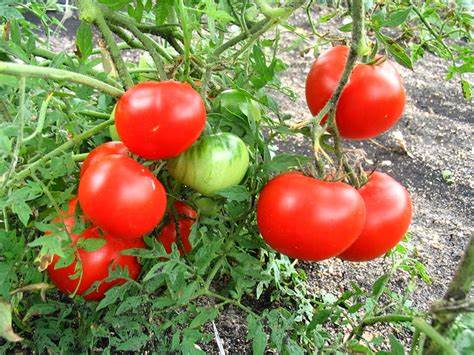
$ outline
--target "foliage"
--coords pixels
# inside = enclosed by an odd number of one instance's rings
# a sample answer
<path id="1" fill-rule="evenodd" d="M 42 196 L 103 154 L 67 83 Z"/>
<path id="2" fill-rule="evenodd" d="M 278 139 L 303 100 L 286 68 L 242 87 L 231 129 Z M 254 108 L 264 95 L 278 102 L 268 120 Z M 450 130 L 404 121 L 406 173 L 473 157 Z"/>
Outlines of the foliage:
<path id="1" fill-rule="evenodd" d="M 275 141 L 299 134 L 311 135 L 309 129 L 294 130 L 288 125 L 291 117 L 281 112 L 274 91 L 295 96 L 279 79 L 279 75 L 289 64 L 280 59 L 282 31 L 294 31 L 306 45 L 317 50 L 335 40 L 334 36 L 318 34 L 316 23 L 335 22 L 343 34 L 351 30 L 350 11 L 339 1 L 313 15 L 313 1 L 226 1 L 196 0 L 136 1 L 122 0 L 78 1 L 81 23 L 75 35 L 75 49 L 52 50 L 61 40 L 59 32 L 72 7 L 53 1 L 4 1 L 0 6 L 0 207 L 4 229 L 0 231 L 0 336 L 0 352 L 29 349 L 36 352 L 143 351 L 202 353 L 203 349 L 213 349 L 216 336 L 211 327 L 232 308 L 247 324 L 247 340 L 255 355 L 271 349 L 285 354 L 319 350 L 329 353 L 359 352 L 364 353 L 401 353 L 409 345 L 397 335 L 418 332 L 410 319 L 429 315 L 412 307 L 409 298 L 418 283 L 431 281 L 408 239 L 386 257 L 387 271 L 367 290 L 354 283 L 340 294 L 321 293 L 308 287 L 302 265 L 269 249 L 260 238 L 255 221 L 255 196 L 272 175 L 294 168 L 314 170 L 311 157 L 289 154 L 276 155 Z M 218 214 L 200 217 L 191 232 L 192 252 L 181 258 L 177 249 L 169 256 L 155 239 L 158 229 L 145 238 L 149 249 L 129 251 L 141 257 L 143 269 L 139 282 L 131 282 L 112 288 L 99 303 L 86 302 L 79 297 L 70 299 L 50 288 L 44 270 L 50 254 L 69 255 L 67 234 L 53 220 L 76 192 L 80 162 L 93 147 L 110 139 L 107 127 L 114 123 L 109 118 L 117 97 L 131 83 L 164 77 L 191 83 L 201 93 L 208 107 L 209 132 L 229 131 L 241 137 L 249 147 L 251 164 L 243 184 L 220 192 L 216 200 L 220 207 Z M 374 55 L 380 48 L 408 69 L 428 51 L 452 62 L 446 77 L 460 80 L 466 98 L 470 98 L 470 86 L 465 74 L 472 72 L 471 25 L 472 15 L 464 3 L 454 4 L 443 1 L 366 1 L 368 40 Z M 236 89 L 259 104 L 261 112 L 248 100 L 236 115 L 221 111 L 216 97 L 225 89 Z M 147 162 L 174 198 L 192 201 L 196 193 L 174 182 L 159 162 Z M 306 5 L 315 36 L 305 36 L 285 20 L 293 10 Z M 396 333 L 365 339 L 363 330 L 387 314 L 395 320 Z M 472 348 L 472 327 L 461 325 L 451 336 L 460 340 L 459 351 Z M 409 276 L 402 293 L 389 289 L 391 277 L 402 272 Z M 120 50 L 140 53 L 149 52 L 137 62 Z M 47 11 L 58 10 L 65 15 L 60 21 Z M 107 27 L 119 37 L 107 36 Z M 84 229 L 84 224 L 77 220 L 76 229 Z M 462 324 L 473 323 L 469 317 Z M 121 276 L 116 269 L 112 277 Z M 36 66 L 28 68 L 17 63 Z"/>

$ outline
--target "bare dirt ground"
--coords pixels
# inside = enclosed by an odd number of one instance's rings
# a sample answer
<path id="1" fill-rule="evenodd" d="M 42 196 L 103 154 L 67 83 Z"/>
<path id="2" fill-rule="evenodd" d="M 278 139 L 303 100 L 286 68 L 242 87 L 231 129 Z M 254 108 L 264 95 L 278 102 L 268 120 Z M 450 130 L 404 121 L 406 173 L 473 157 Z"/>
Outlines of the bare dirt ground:
<path id="1" fill-rule="evenodd" d="M 398 67 L 404 81 L 408 98 L 404 116 L 392 131 L 367 142 L 345 142 L 345 147 L 362 148 L 367 152 L 367 159 L 378 163 L 379 169 L 391 175 L 408 188 L 414 204 L 414 218 L 410 229 L 411 243 L 416 249 L 420 261 L 425 265 L 432 280 L 431 285 L 420 282 L 411 298 L 416 308 L 427 309 L 431 302 L 443 296 L 463 252 L 464 247 L 473 232 L 473 203 L 474 199 L 472 174 L 474 167 L 472 139 L 474 131 L 472 105 L 463 99 L 459 84 L 456 80 L 444 81 L 448 63 L 428 53 L 423 60 L 416 63 L 414 72 Z M 316 294 L 332 293 L 337 294 L 348 288 L 352 280 L 362 287 L 368 288 L 389 268 L 385 260 L 381 259 L 366 263 L 350 263 L 333 259 L 319 263 L 300 263 L 308 275 L 311 291 Z M 284 95 L 279 96 L 282 110 L 298 120 L 311 117 L 304 98 L 304 85 L 307 73 L 314 58 L 312 52 L 301 54 L 307 44 L 302 43 L 281 55 L 289 67 L 282 77 L 283 83 L 297 93 L 297 98 L 294 102 Z M 250 342 L 246 340 L 245 314 L 230 306 L 215 322 L 225 349 L 230 353 L 243 353 L 249 351 Z M 309 142 L 303 138 L 290 137 L 279 143 L 280 152 L 295 152 L 312 155 Z M 291 18 L 291 23 L 309 34 L 309 27 L 305 14 L 300 11 Z M 392 279 L 390 287 L 395 291 L 401 291 L 406 285 L 407 275 L 400 272 Z M 296 38 L 294 34 L 284 33 L 283 40 L 289 47 Z M 75 32 L 76 21 L 66 21 L 70 39 Z M 442 171 L 450 171 L 452 175 L 450 183 L 443 177 Z M 71 48 L 72 42 L 62 39 L 61 48 Z M 400 136 L 404 141 L 408 154 L 400 148 Z M 217 353 L 217 347 L 211 344 L 205 350 Z"/>

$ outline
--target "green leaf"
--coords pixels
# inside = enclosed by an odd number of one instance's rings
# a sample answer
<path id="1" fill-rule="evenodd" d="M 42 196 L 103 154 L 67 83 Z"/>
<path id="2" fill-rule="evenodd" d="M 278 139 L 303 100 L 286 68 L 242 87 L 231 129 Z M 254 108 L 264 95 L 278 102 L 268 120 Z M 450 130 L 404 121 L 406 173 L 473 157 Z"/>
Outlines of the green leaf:
<path id="1" fill-rule="evenodd" d="M 382 25 L 386 27 L 395 27 L 399 26 L 404 23 L 407 19 L 412 9 L 411 7 L 406 7 L 408 8 L 397 10 L 389 14 L 387 18 L 383 21 Z"/>
<path id="2" fill-rule="evenodd" d="M 96 309 L 96 311 L 98 311 L 114 303 L 124 294 L 127 287 L 125 283 L 123 286 L 117 286 L 110 289 L 106 292 L 105 291 L 105 296 L 99 303 Z M 94 290 L 89 290 L 92 291 Z"/>
<path id="3" fill-rule="evenodd" d="M 91 55 L 93 48 L 93 43 L 92 39 L 93 37 L 91 28 L 90 24 L 85 22 L 81 22 L 81 23 L 77 30 L 76 37 L 76 44 L 78 48 L 80 53 L 80 57 L 83 59 L 87 59 Z"/>
<path id="4" fill-rule="evenodd" d="M 200 312 L 191 322 L 189 326 L 189 328 L 196 328 L 211 320 L 215 319 L 216 316 L 217 318 L 218 312 L 217 308 L 210 308 L 212 309 L 206 308 L 200 308 Z"/>
<path id="5" fill-rule="evenodd" d="M 22 340 L 22 338 L 16 334 L 13 330 L 12 325 L 12 312 L 11 305 L 2 299 L 0 297 L 0 337 L 2 337 L 8 341 L 13 342 L 18 342 Z"/>
<path id="6" fill-rule="evenodd" d="M 396 337 L 391 334 L 390 333 L 389 340 L 390 338 L 391 351 L 391 355 L 404 355 L 405 353 L 403 345 L 400 342 Z"/>
<path id="7" fill-rule="evenodd" d="M 24 226 L 28 225 L 29 218 L 32 214 L 32 211 L 28 204 L 24 201 L 15 201 L 15 202 L 12 207 L 12 212 L 16 214 Z"/>
<path id="8" fill-rule="evenodd" d="M 375 296 L 379 294 L 385 286 L 389 278 L 389 274 L 384 274 L 375 281 L 372 288 L 372 295 Z"/>
<path id="9" fill-rule="evenodd" d="M 251 196 L 246 187 L 241 185 L 236 185 L 238 186 L 234 186 L 218 191 L 217 194 L 223 197 L 224 197 L 230 201 L 235 201 L 239 202 L 243 201 L 250 200 Z"/>
<path id="10" fill-rule="evenodd" d="M 267 340 L 267 336 L 264 331 L 261 322 L 250 314 L 247 318 L 248 328 L 247 340 L 252 340 L 252 347 L 253 355 L 263 355 L 266 348 Z"/>
<path id="11" fill-rule="evenodd" d="M 86 251 L 91 252 L 99 249 L 103 247 L 106 243 L 106 239 L 100 238 L 80 238 L 77 243 L 77 247 Z"/>
<path id="12" fill-rule="evenodd" d="M 161 24 L 165 23 L 173 8 L 175 4 L 175 0 L 162 0 L 158 2 L 157 2 L 154 8 L 155 17 L 155 21 L 157 25 L 161 25 Z"/>
<path id="13" fill-rule="evenodd" d="M 388 53 L 392 55 L 397 62 L 401 65 L 413 71 L 413 64 L 411 58 L 406 54 L 404 49 L 400 45 L 395 42 L 391 38 L 384 35 L 377 30 L 375 33 L 378 40 L 381 41 Z"/>
<path id="14" fill-rule="evenodd" d="M 278 174 L 289 170 L 292 168 L 300 168 L 311 161 L 310 158 L 303 155 L 297 154 L 292 154 L 284 153 L 276 156 L 270 161 L 264 162 L 263 167 L 264 171 L 268 174 Z"/>
<path id="15" fill-rule="evenodd" d="M 7 19 L 11 19 L 14 18 L 19 19 L 23 17 L 21 13 L 14 7 L 16 6 L 17 2 L 16 0 L 2 0 L 0 3 L 0 18 L 3 17 Z"/>
<path id="16" fill-rule="evenodd" d="M 472 96 L 472 92 L 471 85 L 467 80 L 463 79 L 461 79 L 461 86 L 464 98 L 467 100 L 471 100 Z"/>
<path id="17" fill-rule="evenodd" d="M 332 309 L 322 309 L 314 314 L 312 319 L 307 328 L 309 332 L 310 331 L 314 330 L 318 324 L 322 324 L 325 323 L 332 313 Z"/>

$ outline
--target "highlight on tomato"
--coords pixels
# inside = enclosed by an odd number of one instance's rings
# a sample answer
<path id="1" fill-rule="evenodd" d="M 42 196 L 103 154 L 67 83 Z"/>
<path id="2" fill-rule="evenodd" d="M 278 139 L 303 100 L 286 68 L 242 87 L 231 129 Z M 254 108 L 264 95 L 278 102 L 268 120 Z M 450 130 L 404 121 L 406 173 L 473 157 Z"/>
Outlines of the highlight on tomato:
<path id="1" fill-rule="evenodd" d="M 128 90 L 118 101 L 115 114 L 115 123 L 119 136 L 130 151 L 146 159 L 164 159 L 176 157 L 190 147 L 198 138 L 205 127 L 206 117 L 205 105 L 199 93 L 188 84 L 175 81 L 150 82 L 141 83 Z"/>
<path id="2" fill-rule="evenodd" d="M 339 256 L 341 259 L 351 261 L 366 261 L 374 259 L 383 255 L 393 248 L 401 241 L 408 229 L 411 222 L 412 214 L 412 206 L 410 197 L 408 191 L 399 183 L 387 174 L 379 172 L 375 172 L 371 174 L 367 183 L 358 190 L 364 201 L 366 208 L 366 221 L 362 232 L 353 244 Z"/>
<path id="3" fill-rule="evenodd" d="M 223 189 L 239 184 L 245 176 L 249 163 L 249 156 L 248 149 L 244 142 L 237 136 L 230 133 L 219 133 L 201 137 L 193 146 L 178 157 L 168 161 L 168 169 L 171 175 L 178 181 L 192 188 L 203 195 L 210 196 Z"/>
<path id="4" fill-rule="evenodd" d="M 115 154 L 103 157 L 98 164 L 91 165 L 80 179 L 79 186 L 79 200 L 81 208 L 94 224 L 113 236 L 130 239 L 139 238 L 154 229 L 162 219 L 165 212 L 167 199 L 165 189 L 149 169 L 129 157 Z"/>
<path id="5" fill-rule="evenodd" d="M 174 215 L 171 210 L 168 214 L 169 221 L 162 229 L 157 238 L 163 245 L 168 254 L 172 252 L 172 244 L 175 243 L 178 245 L 178 249 L 181 255 L 184 253 L 188 253 L 191 251 L 192 247 L 189 240 L 189 236 L 191 232 L 191 229 L 197 218 L 197 212 L 190 206 L 180 201 L 177 201 L 173 203 Z M 179 233 L 184 251 L 183 250 L 177 241 L 178 235 L 176 225 L 178 226 Z M 176 221 L 174 213 L 177 217 Z"/>
<path id="6" fill-rule="evenodd" d="M 349 185 L 342 182 L 327 182 L 295 172 L 281 174 L 268 182 L 260 193 L 257 205 L 257 222 L 260 233 L 267 244 L 279 252 L 293 258 L 311 261 L 319 261 L 339 255 L 355 241 L 362 231 L 365 221 L 365 207 L 363 199 L 356 189 Z"/>
<path id="7" fill-rule="evenodd" d="M 351 74 L 348 82 L 343 90 L 336 109 L 336 123 L 341 136 L 350 139 L 365 139 L 372 138 L 389 130 L 401 117 L 404 109 L 406 98 L 405 90 L 400 77 L 394 65 L 386 58 L 377 57 L 373 64 L 365 64 L 361 63 L 357 64 Z M 314 116 L 320 111 L 331 97 L 337 86 L 347 60 L 349 48 L 345 46 L 335 46 L 322 53 L 312 65 L 306 81 L 306 101 L 311 112 Z"/>
<path id="8" fill-rule="evenodd" d="M 111 141 L 102 144 L 93 149 L 87 156 L 87 157 L 82 164 L 80 172 L 81 178 L 90 165 L 94 164 L 99 161 L 104 157 L 113 154 L 128 156 L 130 152 L 126 146 L 122 142 L 118 141 Z"/>

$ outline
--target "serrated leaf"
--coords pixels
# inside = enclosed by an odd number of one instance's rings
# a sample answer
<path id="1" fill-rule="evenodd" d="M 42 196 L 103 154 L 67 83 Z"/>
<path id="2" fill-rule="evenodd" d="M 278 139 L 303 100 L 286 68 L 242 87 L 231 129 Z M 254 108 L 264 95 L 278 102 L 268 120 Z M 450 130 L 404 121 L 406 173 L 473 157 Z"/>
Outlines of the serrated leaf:
<path id="1" fill-rule="evenodd" d="M 106 239 L 100 238 L 80 238 L 77 242 L 77 247 L 86 251 L 91 252 L 99 249 L 103 247 L 106 243 Z"/>
<path id="2" fill-rule="evenodd" d="M 396 61 L 401 65 L 413 71 L 413 64 L 411 58 L 406 54 L 404 49 L 390 38 L 377 31 L 375 33 L 378 40 L 381 41 L 388 53 L 393 56 Z"/>
<path id="3" fill-rule="evenodd" d="M 235 201 L 240 202 L 248 200 L 252 197 L 246 188 L 247 187 L 240 185 L 236 185 L 238 186 L 233 186 L 226 189 L 221 190 L 217 192 L 217 195 L 224 197 L 230 201 Z"/>
<path id="4" fill-rule="evenodd" d="M 270 161 L 264 162 L 263 167 L 264 171 L 268 174 L 278 174 L 282 172 L 290 170 L 292 168 L 300 168 L 309 162 L 311 159 L 303 155 L 283 153 L 276 156 Z"/>
<path id="5" fill-rule="evenodd" d="M 2 299 L 0 299 L 0 336 L 8 341 L 13 342 L 18 342 L 23 339 L 13 331 L 12 324 L 12 312 L 11 305 Z"/>
<path id="6" fill-rule="evenodd" d="M 400 342 L 396 337 L 391 334 L 390 334 L 389 338 L 390 340 L 391 350 L 390 354 L 393 355 L 404 355 L 405 353 L 403 345 Z"/>
<path id="7" fill-rule="evenodd" d="M 117 286 L 112 288 L 105 292 L 105 296 L 99 303 L 96 309 L 98 311 L 116 302 L 124 293 L 126 289 L 126 287 L 121 286 Z"/>
<path id="8" fill-rule="evenodd" d="M 377 295 L 381 292 L 383 287 L 385 287 L 386 284 L 389 278 L 389 276 L 388 274 L 384 274 L 375 281 L 372 288 L 372 295 L 376 296 Z"/>
<path id="9" fill-rule="evenodd" d="M 322 309 L 314 314 L 312 319 L 308 326 L 308 331 L 311 331 L 315 329 L 318 324 L 321 324 L 325 323 L 332 313 L 332 309 Z"/>
<path id="10" fill-rule="evenodd" d="M 93 36 L 90 24 L 85 22 L 81 22 L 81 23 L 77 30 L 76 35 L 76 44 L 79 50 L 81 59 L 87 59 L 92 52 L 93 48 L 93 44 L 92 40 Z"/>
<path id="11" fill-rule="evenodd" d="M 155 17 L 155 21 L 157 25 L 161 25 L 162 24 L 166 21 L 172 10 L 175 2 L 174 0 L 162 0 L 158 2 L 157 2 L 154 8 Z"/>
<path id="12" fill-rule="evenodd" d="M 412 9 L 411 7 L 406 7 L 408 8 L 397 10 L 389 14 L 387 18 L 383 21 L 382 25 L 386 27 L 395 27 L 399 26 L 404 23 L 407 19 Z"/>
<path id="13" fill-rule="evenodd" d="M 461 79 L 461 86 L 464 98 L 467 100 L 471 100 L 472 96 L 472 92 L 471 85 L 467 80 L 463 79 Z"/>
<path id="14" fill-rule="evenodd" d="M 196 328 L 211 320 L 215 319 L 216 316 L 217 318 L 218 312 L 217 308 L 211 308 L 213 309 L 205 308 L 201 308 L 199 313 L 191 322 L 189 326 L 191 328 Z"/>

